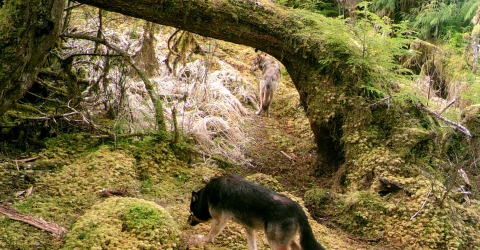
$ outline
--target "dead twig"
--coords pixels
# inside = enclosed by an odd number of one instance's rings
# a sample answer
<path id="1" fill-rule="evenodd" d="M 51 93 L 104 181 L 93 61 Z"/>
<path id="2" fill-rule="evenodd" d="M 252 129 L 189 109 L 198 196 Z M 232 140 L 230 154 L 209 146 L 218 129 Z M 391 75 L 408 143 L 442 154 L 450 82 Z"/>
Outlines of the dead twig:
<path id="1" fill-rule="evenodd" d="M 99 195 L 103 197 L 118 196 L 123 196 L 121 197 L 127 196 L 127 192 L 125 190 L 115 189 L 103 189 L 99 191 Z"/>
<path id="2" fill-rule="evenodd" d="M 424 105 L 422 103 L 418 103 L 417 106 L 418 107 L 424 110 L 431 115 L 443 121 L 448 124 L 453 126 L 462 133 L 465 134 L 470 140 L 472 137 L 472 136 L 470 132 L 467 128 L 462 125 L 449 120 L 446 118 L 434 112 L 429 109 Z"/>
<path id="3" fill-rule="evenodd" d="M 157 125 L 159 130 L 166 131 L 166 127 L 164 119 L 163 111 L 163 107 L 161 101 L 155 93 L 154 86 L 149 79 L 146 73 L 136 65 L 132 57 L 125 51 L 116 45 L 109 42 L 103 38 L 94 37 L 84 34 L 73 34 L 61 34 L 60 37 L 65 38 L 80 39 L 92 41 L 96 43 L 102 44 L 113 50 L 125 59 L 125 60 L 135 71 L 142 80 L 149 96 L 154 106 Z"/>
<path id="4" fill-rule="evenodd" d="M 45 231 L 52 233 L 56 237 L 62 237 L 67 231 L 67 229 L 55 223 L 45 221 L 41 218 L 37 218 L 32 216 L 22 214 L 15 210 L 15 209 L 0 205 L 0 213 L 10 219 L 23 222 L 38 228 Z"/>
<path id="5" fill-rule="evenodd" d="M 290 156 L 286 153 L 284 151 L 280 151 L 284 156 L 293 161 L 295 161 L 295 158 Z"/>
<path id="6" fill-rule="evenodd" d="M 454 98 L 454 99 L 450 101 L 447 105 L 438 112 L 438 115 L 440 115 L 447 109 L 457 101 L 457 98 Z"/>
<path id="7" fill-rule="evenodd" d="M 382 103 L 390 100 L 391 96 L 388 96 L 374 103 L 369 105 L 369 108 L 374 108 L 380 104 Z"/>
<path id="8" fill-rule="evenodd" d="M 430 190 L 425 199 L 421 207 L 410 219 L 411 220 L 413 220 L 423 209 L 427 202 L 429 197 L 432 195 L 432 190 Z"/>
<path id="9" fill-rule="evenodd" d="M 36 156 L 32 157 L 19 160 L 14 160 L 18 163 L 19 161 L 20 163 L 24 163 L 28 162 L 33 161 L 39 158 L 39 156 Z"/>

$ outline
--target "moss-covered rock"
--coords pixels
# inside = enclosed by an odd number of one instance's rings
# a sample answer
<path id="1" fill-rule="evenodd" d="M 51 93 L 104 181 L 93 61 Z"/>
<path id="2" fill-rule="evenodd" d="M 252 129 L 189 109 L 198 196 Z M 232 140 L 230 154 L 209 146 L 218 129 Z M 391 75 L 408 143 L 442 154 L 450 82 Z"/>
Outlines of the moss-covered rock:
<path id="1" fill-rule="evenodd" d="M 66 236 L 66 241 L 62 249 L 172 249 L 176 249 L 180 242 L 180 232 L 177 225 L 174 221 L 169 213 L 162 207 L 152 202 L 134 198 L 128 198 L 114 197 L 106 199 L 103 203 L 95 205 L 76 221 L 71 230 Z"/>

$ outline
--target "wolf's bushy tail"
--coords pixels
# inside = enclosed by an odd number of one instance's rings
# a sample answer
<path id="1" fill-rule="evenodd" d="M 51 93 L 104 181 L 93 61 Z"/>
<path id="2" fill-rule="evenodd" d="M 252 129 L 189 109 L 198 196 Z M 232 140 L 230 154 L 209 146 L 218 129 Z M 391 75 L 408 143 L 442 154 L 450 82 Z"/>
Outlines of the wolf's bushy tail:
<path id="1" fill-rule="evenodd" d="M 303 250 L 325 250 L 325 248 L 319 243 L 316 240 L 311 227 L 309 224 L 308 219 L 306 215 L 303 210 L 303 209 L 299 208 L 302 210 L 298 215 L 298 220 L 300 228 L 300 244 Z"/>

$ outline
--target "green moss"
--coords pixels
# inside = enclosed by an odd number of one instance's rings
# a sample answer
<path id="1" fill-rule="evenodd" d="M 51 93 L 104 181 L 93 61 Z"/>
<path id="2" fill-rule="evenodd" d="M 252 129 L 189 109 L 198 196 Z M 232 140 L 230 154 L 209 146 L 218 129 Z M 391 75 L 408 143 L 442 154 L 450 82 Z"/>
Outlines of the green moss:
<path id="1" fill-rule="evenodd" d="M 324 210 L 327 206 L 332 196 L 329 191 L 325 189 L 316 188 L 306 191 L 304 196 L 305 202 L 309 206 L 313 206 L 317 211 L 320 210 Z"/>
<path id="2" fill-rule="evenodd" d="M 64 227 L 69 227 L 83 212 L 83 211 L 102 199 L 99 195 L 99 191 L 103 189 L 114 189 L 125 190 L 129 193 L 134 193 L 138 188 L 139 184 L 135 177 L 135 160 L 127 152 L 119 151 L 111 151 L 108 147 L 104 146 L 95 151 L 85 154 L 76 160 L 70 159 L 74 162 L 61 167 L 55 172 L 41 175 L 34 186 L 35 190 L 33 195 L 17 201 L 14 205 L 20 211 L 31 215 L 41 217 L 48 221 L 61 222 Z M 68 155 L 64 157 L 68 160 Z"/>
<path id="3" fill-rule="evenodd" d="M 53 237 L 50 233 L 43 231 L 19 221 L 12 220 L 0 215 L 0 249 L 5 250 L 16 249 L 20 250 L 41 249 L 56 249 L 60 243 L 60 240 Z"/>
<path id="4" fill-rule="evenodd" d="M 161 215 L 157 210 L 143 204 L 132 204 L 127 207 L 128 211 L 126 213 L 122 214 L 121 218 L 124 224 L 124 229 L 131 232 L 140 232 L 146 230 L 150 230 L 154 228 L 160 221 L 164 219 Z"/>
<path id="5" fill-rule="evenodd" d="M 169 213 L 162 207 L 152 202 L 134 198 L 128 198 L 112 197 L 99 204 L 95 205 L 76 221 L 71 230 L 66 236 L 65 243 L 62 249 L 177 249 L 180 244 L 179 230 L 177 225 L 173 220 Z"/>
<path id="6" fill-rule="evenodd" d="M 463 124 L 469 129 L 473 136 L 479 137 L 480 135 L 480 104 L 476 104 L 478 105 L 473 105 L 466 108 L 465 109 L 461 115 L 462 119 L 462 124 Z"/>
<path id="7" fill-rule="evenodd" d="M 272 176 L 260 173 L 257 173 L 246 177 L 246 179 L 262 186 L 273 190 L 277 192 L 281 192 L 283 189 L 282 185 L 274 178 Z"/>

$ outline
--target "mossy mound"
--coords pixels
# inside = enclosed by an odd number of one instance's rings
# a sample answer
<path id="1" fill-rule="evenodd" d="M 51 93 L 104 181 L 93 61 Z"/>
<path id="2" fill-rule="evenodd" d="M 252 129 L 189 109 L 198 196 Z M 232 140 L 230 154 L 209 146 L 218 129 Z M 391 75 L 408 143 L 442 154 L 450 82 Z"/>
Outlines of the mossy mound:
<path id="1" fill-rule="evenodd" d="M 119 150 L 113 151 L 107 146 L 102 146 L 95 151 L 86 154 L 75 161 L 71 164 L 63 166 L 60 171 L 53 173 L 43 175 L 36 183 L 34 195 L 19 201 L 14 205 L 19 211 L 40 216 L 47 220 L 62 222 L 66 225 L 73 223 L 83 210 L 88 208 L 96 202 L 100 200 L 99 191 L 106 189 L 129 190 L 134 193 L 140 185 L 136 178 L 135 159 L 127 152 Z"/>
<path id="2" fill-rule="evenodd" d="M 167 211 L 162 207 L 153 202 L 143 200 L 135 198 L 130 198 L 112 197 L 99 204 L 95 205 L 76 221 L 71 230 L 66 236 L 66 241 L 62 249 L 167 249 L 176 249 L 180 242 L 180 232 L 177 225 Z"/>
<path id="3" fill-rule="evenodd" d="M 476 222 L 480 217 L 480 204 L 476 201 L 472 201 L 470 205 L 459 204 L 447 198 L 442 206 L 438 198 L 432 195 L 426 200 L 430 188 L 426 187 L 407 196 L 405 191 L 397 190 L 397 193 L 391 193 L 385 197 L 369 191 L 358 191 L 345 194 L 336 194 L 324 189 L 313 189 L 305 193 L 306 204 L 313 212 L 314 217 L 333 218 L 328 222 L 335 226 L 339 226 L 343 229 L 365 240 L 377 242 L 381 244 L 397 247 L 403 249 L 477 249 L 474 247 L 480 245 L 480 228 Z"/>

